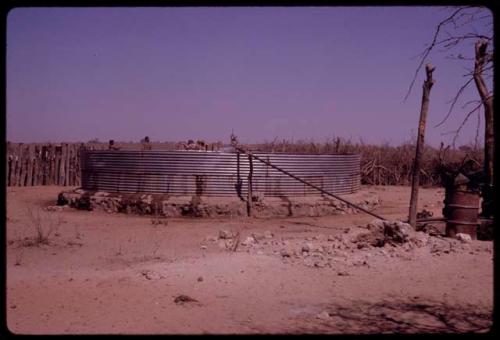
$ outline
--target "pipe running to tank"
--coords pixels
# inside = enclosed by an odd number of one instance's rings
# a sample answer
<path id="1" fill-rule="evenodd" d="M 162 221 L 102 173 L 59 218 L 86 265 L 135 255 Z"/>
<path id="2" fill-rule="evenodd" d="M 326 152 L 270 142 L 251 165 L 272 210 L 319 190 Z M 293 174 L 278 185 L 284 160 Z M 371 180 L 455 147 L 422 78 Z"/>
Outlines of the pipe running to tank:
<path id="1" fill-rule="evenodd" d="M 343 202 L 356 209 L 366 213 L 377 218 L 381 220 L 386 220 L 386 219 L 363 208 L 342 198 L 327 191 L 298 177 L 274 165 L 269 162 L 258 157 L 233 143 L 233 147 L 238 151 L 248 155 L 261 162 L 289 176 L 297 180 L 302 183 L 307 185 L 319 191 L 324 194 L 331 196 Z"/>

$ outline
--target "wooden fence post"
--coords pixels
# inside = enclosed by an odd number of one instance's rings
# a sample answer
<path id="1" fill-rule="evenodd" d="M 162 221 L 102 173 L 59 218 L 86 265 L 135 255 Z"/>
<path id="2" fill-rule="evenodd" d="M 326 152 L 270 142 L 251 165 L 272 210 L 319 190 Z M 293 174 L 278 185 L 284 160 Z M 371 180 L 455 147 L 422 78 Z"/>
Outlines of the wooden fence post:
<path id="1" fill-rule="evenodd" d="M 35 145 L 34 149 L 33 168 L 33 186 L 37 186 L 38 184 L 38 175 L 39 157 L 39 149 L 38 145 Z"/>
<path id="2" fill-rule="evenodd" d="M 426 120 L 429 106 L 430 91 L 434 82 L 432 78 L 432 74 L 435 68 L 428 64 L 426 66 L 426 72 L 427 78 L 424 82 L 420 118 L 418 130 L 418 136 L 414 163 L 413 168 L 411 193 L 409 215 L 409 223 L 414 229 L 416 226 L 416 221 L 418 197 L 418 190 L 420 178 L 420 165 L 422 157 L 422 153 L 424 146 L 424 140 Z"/>
<path id="3" fill-rule="evenodd" d="M 65 179 L 64 184 L 65 186 L 69 186 L 70 176 L 69 161 L 70 163 L 70 144 L 66 143 L 65 146 L 66 151 L 65 160 Z"/>
<path id="4" fill-rule="evenodd" d="M 15 186 L 20 186 L 20 178 L 22 159 L 22 143 L 19 143 L 17 148 L 16 155 L 16 163 L 15 182 Z"/>
<path id="5" fill-rule="evenodd" d="M 47 149 L 47 158 L 46 160 L 49 166 L 50 171 L 49 172 L 47 177 L 48 177 L 45 183 L 48 185 L 51 185 L 56 184 L 55 181 L 57 170 L 56 172 L 57 160 L 56 158 L 55 147 L 52 145 L 50 143 Z"/>
<path id="6" fill-rule="evenodd" d="M 14 153 L 14 146 L 11 144 L 10 143 L 8 150 L 9 173 L 9 179 L 8 181 L 10 186 L 13 186 L 14 184 L 14 172 L 16 168 L 16 163 Z"/>
<path id="7" fill-rule="evenodd" d="M 29 144 L 28 147 L 28 158 L 27 171 L 27 175 L 26 186 L 32 186 L 32 182 L 33 166 L 33 157 L 34 151 L 33 153 L 34 146 L 33 144 Z"/>
<path id="8" fill-rule="evenodd" d="M 64 179 L 65 171 L 64 167 L 65 163 L 64 164 L 65 154 L 65 149 L 64 144 L 61 143 L 60 146 L 59 168 L 58 179 L 58 185 L 64 185 Z"/>
<path id="9" fill-rule="evenodd" d="M 247 214 L 250 218 L 252 215 L 252 186 L 253 166 L 253 162 L 252 153 L 250 152 L 248 153 L 249 167 L 248 181 L 247 198 Z"/>

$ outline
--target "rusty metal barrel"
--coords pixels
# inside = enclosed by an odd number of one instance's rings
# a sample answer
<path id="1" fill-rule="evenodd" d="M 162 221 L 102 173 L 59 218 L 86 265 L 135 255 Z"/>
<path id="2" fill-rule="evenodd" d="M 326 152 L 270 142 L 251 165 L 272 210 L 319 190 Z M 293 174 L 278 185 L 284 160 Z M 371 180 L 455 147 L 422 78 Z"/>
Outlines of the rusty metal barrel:
<path id="1" fill-rule="evenodd" d="M 478 216 L 480 203 L 479 194 L 476 192 L 465 190 L 460 190 L 452 187 L 446 189 L 445 196 L 445 207 L 443 210 L 444 217 L 446 218 L 446 235 L 453 238 L 458 233 L 464 233 L 470 235 L 472 239 L 477 239 L 477 231 L 479 224 Z"/>

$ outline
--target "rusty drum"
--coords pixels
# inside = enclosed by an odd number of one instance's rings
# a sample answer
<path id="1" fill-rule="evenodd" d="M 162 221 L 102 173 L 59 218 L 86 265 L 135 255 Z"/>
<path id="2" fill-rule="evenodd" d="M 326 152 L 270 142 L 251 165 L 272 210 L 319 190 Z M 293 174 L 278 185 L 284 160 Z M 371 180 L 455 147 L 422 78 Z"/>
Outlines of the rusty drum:
<path id="1" fill-rule="evenodd" d="M 446 189 L 444 205 L 445 204 L 443 212 L 446 219 L 446 236 L 453 237 L 458 233 L 464 233 L 470 235 L 472 239 L 477 239 L 477 229 L 479 225 L 478 217 L 480 201 L 479 193 L 465 190 L 459 190 L 454 188 Z"/>

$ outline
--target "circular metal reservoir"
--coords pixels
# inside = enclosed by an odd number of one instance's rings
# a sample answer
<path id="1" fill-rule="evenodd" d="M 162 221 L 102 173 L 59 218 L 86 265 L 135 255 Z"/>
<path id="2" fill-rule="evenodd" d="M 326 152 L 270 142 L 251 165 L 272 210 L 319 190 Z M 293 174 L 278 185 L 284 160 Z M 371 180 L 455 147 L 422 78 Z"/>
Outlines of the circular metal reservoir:
<path id="1" fill-rule="evenodd" d="M 246 197 L 249 171 L 249 161 L 247 155 L 234 152 L 184 151 L 118 151 L 98 150 L 82 152 L 82 188 L 86 190 L 126 193 L 144 193 L 178 195 L 235 196 Z M 334 194 L 350 194 L 360 189 L 360 154 L 341 155 L 335 154 L 322 155 L 254 152 L 255 155 L 296 176 Z M 255 159 L 253 159 L 252 192 L 276 197 L 285 196 L 298 196 L 321 195 L 319 191 L 304 184 Z"/>

